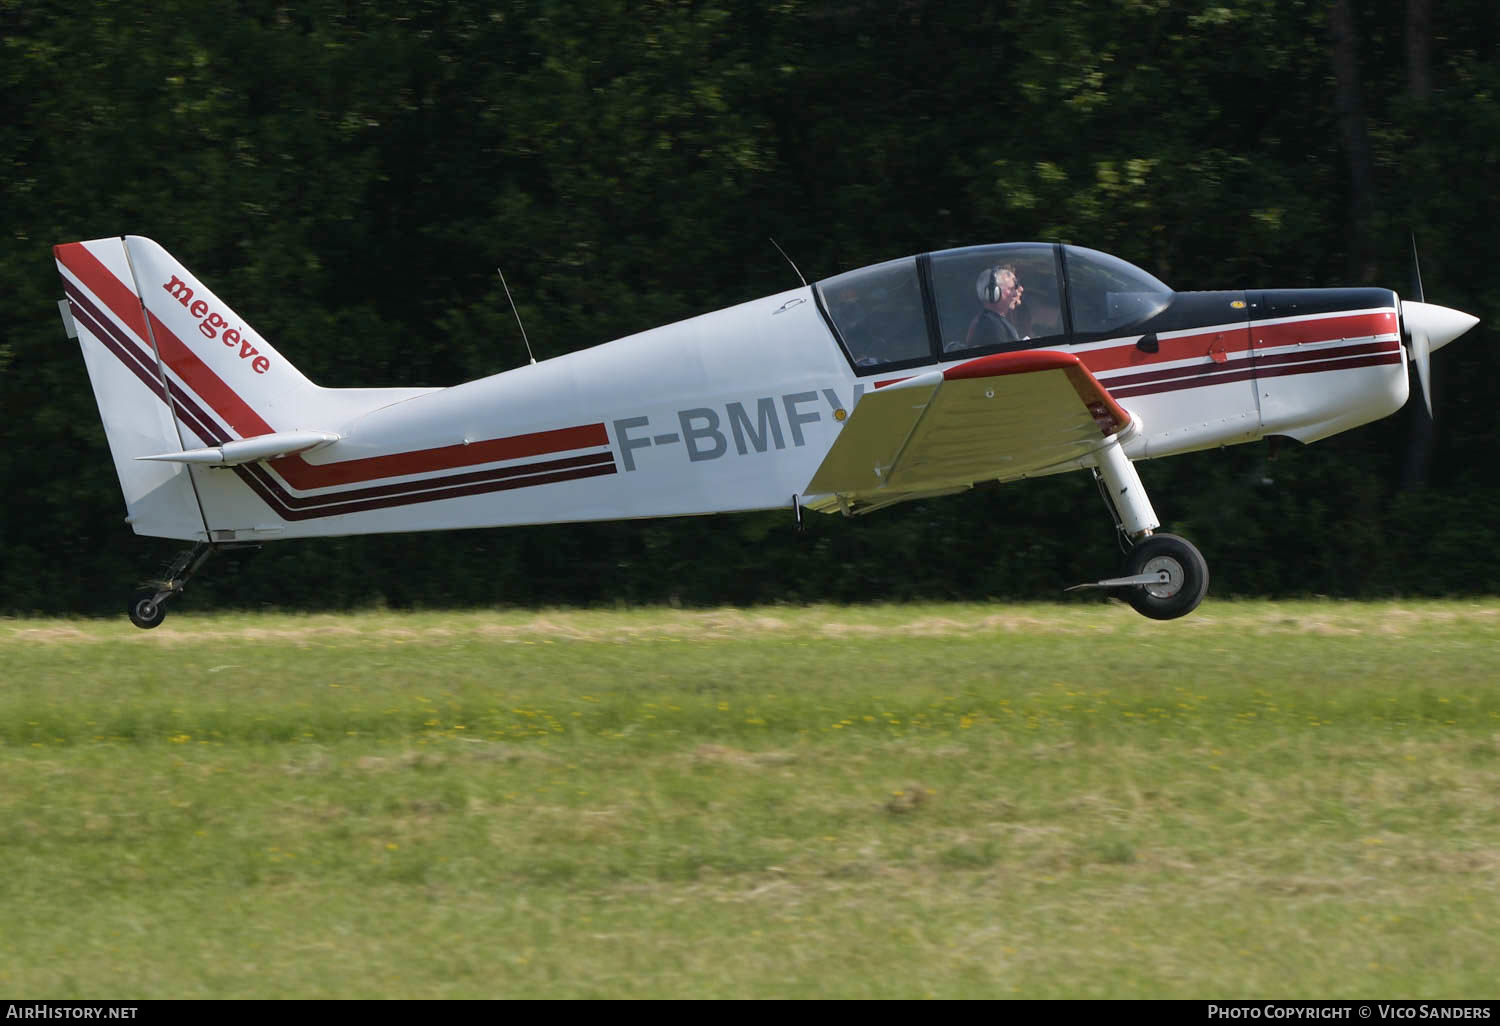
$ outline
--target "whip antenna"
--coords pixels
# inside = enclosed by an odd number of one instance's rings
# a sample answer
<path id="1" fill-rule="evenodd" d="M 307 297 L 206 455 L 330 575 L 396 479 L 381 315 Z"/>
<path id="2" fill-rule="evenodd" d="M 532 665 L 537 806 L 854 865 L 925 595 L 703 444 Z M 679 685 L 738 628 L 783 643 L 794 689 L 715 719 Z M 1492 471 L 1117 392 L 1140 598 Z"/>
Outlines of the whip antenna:
<path id="1" fill-rule="evenodd" d="M 790 257 L 774 238 L 770 238 L 771 243 L 781 254 L 794 269 L 805 288 L 808 284 L 807 281 Z"/>
<path id="2" fill-rule="evenodd" d="M 535 365 L 537 361 L 533 355 L 520 316 L 503 275 L 503 271 L 497 266 L 497 273 L 500 277 L 506 294 L 518 323 L 531 364 Z"/>

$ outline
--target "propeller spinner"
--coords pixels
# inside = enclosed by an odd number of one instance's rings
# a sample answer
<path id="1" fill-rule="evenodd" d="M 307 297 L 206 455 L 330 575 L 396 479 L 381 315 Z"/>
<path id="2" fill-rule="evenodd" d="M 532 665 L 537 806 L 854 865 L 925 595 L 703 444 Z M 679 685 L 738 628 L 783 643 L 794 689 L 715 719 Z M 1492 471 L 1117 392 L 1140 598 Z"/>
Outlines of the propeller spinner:
<path id="1" fill-rule="evenodd" d="M 1415 367 L 1429 417 L 1432 413 L 1430 378 L 1430 354 L 1446 345 L 1472 328 L 1478 321 L 1477 317 L 1457 310 L 1425 302 L 1414 236 L 1412 242 L 1412 282 L 1416 300 L 1401 300 L 1401 314 L 1411 361 Z"/>

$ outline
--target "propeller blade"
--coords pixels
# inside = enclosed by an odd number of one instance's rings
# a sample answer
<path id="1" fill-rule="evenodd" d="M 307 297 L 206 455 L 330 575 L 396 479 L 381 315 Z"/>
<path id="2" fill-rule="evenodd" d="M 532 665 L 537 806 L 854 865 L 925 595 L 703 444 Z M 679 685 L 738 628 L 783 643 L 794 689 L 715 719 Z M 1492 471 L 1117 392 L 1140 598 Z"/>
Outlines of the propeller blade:
<path id="1" fill-rule="evenodd" d="M 1411 268 L 1413 293 L 1417 302 L 1425 302 L 1425 297 L 1423 292 L 1414 233 L 1410 235 L 1411 249 Z"/>
<path id="2" fill-rule="evenodd" d="M 1411 362 L 1415 367 L 1429 418 L 1433 416 L 1430 382 L 1430 356 L 1431 348 L 1428 335 L 1418 328 L 1413 327 L 1409 329 L 1409 346 Z M 1407 304 L 1402 304 L 1404 309 Z"/>

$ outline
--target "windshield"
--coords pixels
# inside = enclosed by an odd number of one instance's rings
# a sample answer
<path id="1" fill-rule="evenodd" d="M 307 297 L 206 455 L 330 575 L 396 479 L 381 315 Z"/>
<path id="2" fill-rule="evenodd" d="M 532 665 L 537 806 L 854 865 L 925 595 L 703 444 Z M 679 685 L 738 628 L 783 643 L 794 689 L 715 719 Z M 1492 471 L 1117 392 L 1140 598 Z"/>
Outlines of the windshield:
<path id="1" fill-rule="evenodd" d="M 1108 254 L 1076 246 L 1064 246 L 1064 257 L 1073 330 L 1076 336 L 1120 334 L 1160 313 L 1171 302 L 1172 290 L 1156 278 L 1135 266 Z"/>

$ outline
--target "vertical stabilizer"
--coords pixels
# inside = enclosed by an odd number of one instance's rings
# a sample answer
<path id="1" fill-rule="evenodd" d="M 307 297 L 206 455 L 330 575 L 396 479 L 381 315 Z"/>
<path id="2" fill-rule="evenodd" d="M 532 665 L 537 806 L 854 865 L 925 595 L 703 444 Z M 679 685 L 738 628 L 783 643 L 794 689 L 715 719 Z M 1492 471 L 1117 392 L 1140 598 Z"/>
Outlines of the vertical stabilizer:
<path id="1" fill-rule="evenodd" d="M 123 242 L 144 307 L 153 342 L 169 377 L 183 384 L 204 406 L 212 409 L 236 437 L 251 437 L 273 431 L 271 425 L 294 419 L 315 387 L 254 329 L 163 248 L 150 239 L 128 235 Z"/>
<path id="2" fill-rule="evenodd" d="M 170 402 L 170 388 L 151 338 L 123 239 L 113 238 L 55 246 L 54 253 L 126 505 L 127 519 L 137 534 L 195 540 L 206 538 L 206 529 L 187 466 L 179 464 L 139 461 L 138 456 L 181 450 L 182 445 Z"/>

